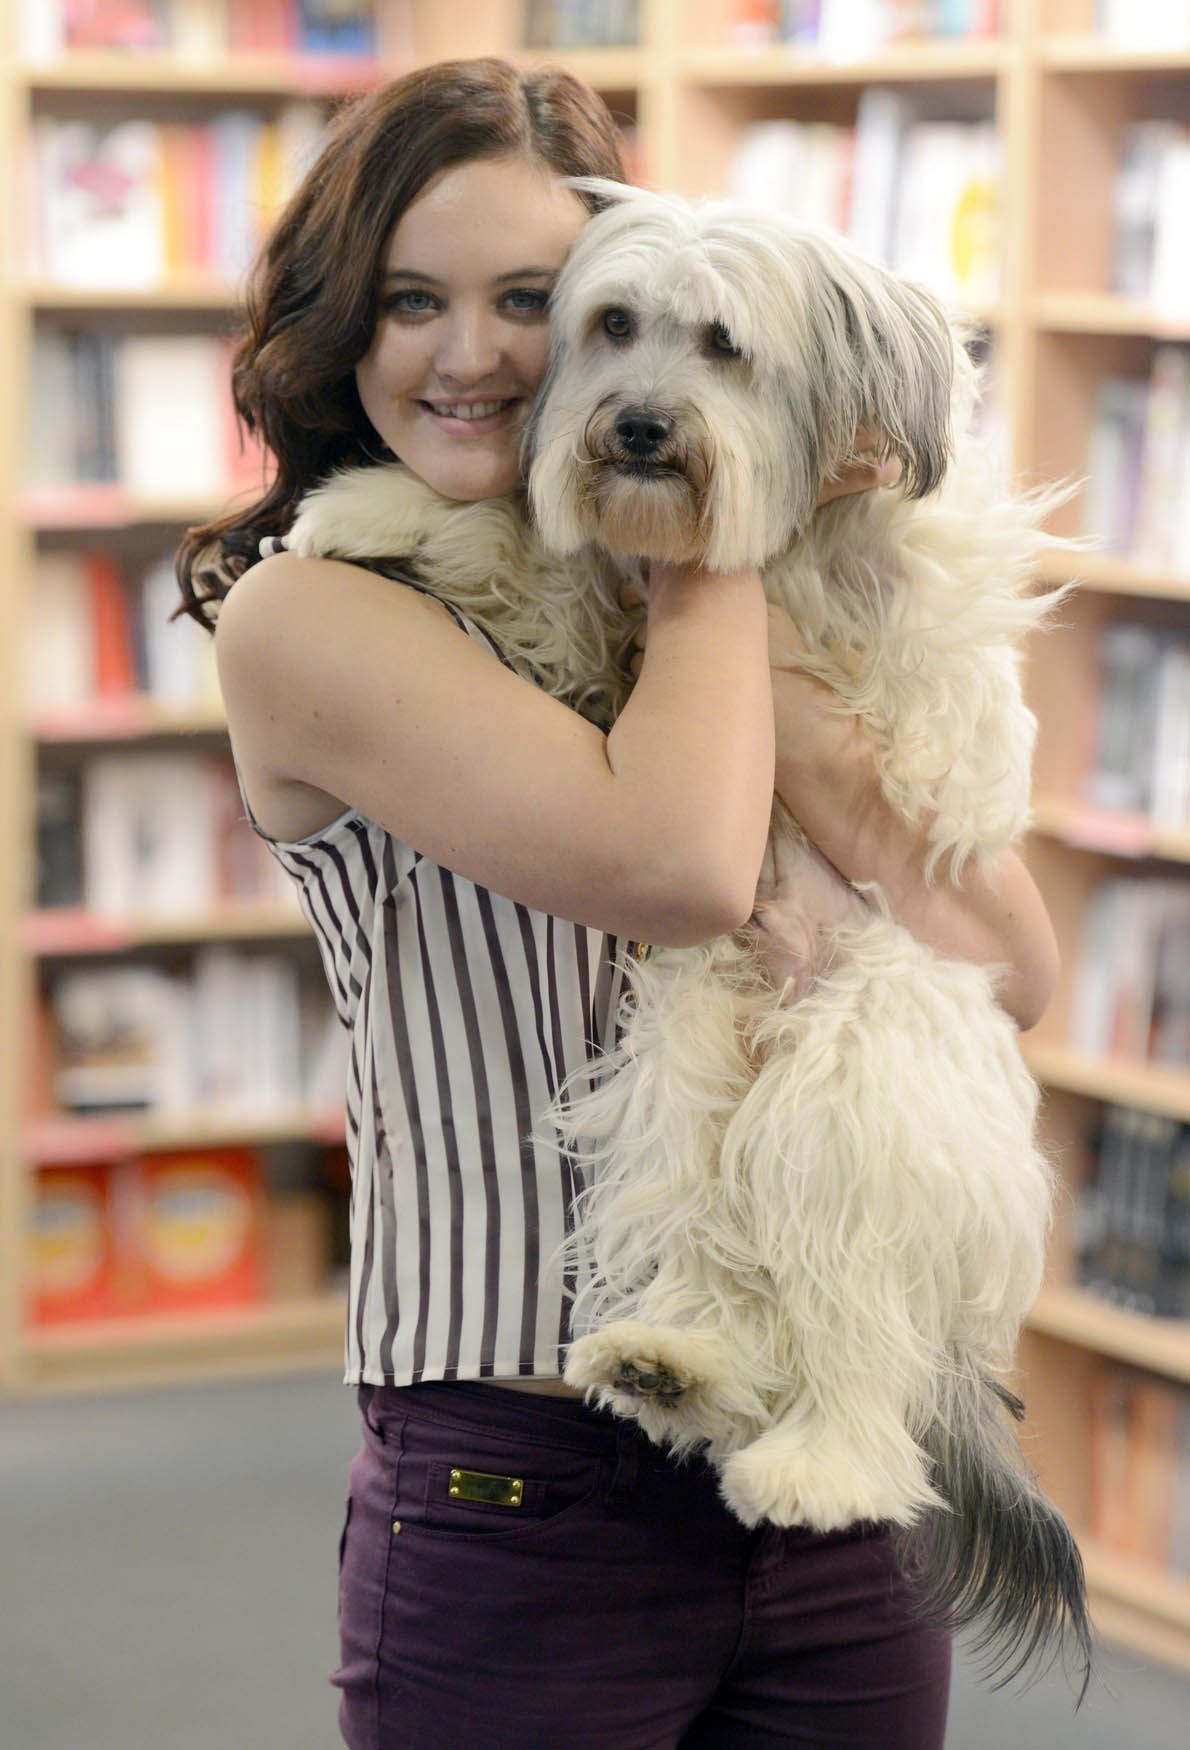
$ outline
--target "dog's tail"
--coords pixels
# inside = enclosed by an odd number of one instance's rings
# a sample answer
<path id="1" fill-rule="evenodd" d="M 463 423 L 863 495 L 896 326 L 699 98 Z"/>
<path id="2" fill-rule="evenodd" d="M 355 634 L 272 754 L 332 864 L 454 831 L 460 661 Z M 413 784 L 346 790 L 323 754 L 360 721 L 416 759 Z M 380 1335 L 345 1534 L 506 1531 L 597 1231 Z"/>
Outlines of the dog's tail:
<path id="1" fill-rule="evenodd" d="M 961 1360 L 943 1375 L 938 1415 L 918 1439 L 935 1466 L 932 1479 L 951 1507 L 932 1509 L 912 1527 L 894 1529 L 897 1555 L 921 1613 L 955 1630 L 974 1629 L 974 1651 L 988 1656 L 983 1674 L 997 1689 L 1017 1676 L 1041 1649 L 1052 1649 L 1047 1667 L 1070 1646 L 1082 1670 L 1076 1708 L 1083 1702 L 1093 1669 L 1093 1648 L 1082 1559 L 1069 1526 L 1042 1491 L 1003 1412 L 1006 1407 L 1018 1421 L 1024 1417 L 1024 1403 L 982 1369 Z"/>

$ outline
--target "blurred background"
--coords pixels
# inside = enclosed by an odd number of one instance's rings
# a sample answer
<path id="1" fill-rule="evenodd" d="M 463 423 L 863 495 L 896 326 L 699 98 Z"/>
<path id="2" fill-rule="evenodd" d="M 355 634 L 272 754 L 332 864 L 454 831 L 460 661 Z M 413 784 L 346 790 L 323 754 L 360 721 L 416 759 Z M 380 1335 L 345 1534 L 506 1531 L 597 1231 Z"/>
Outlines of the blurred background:
<path id="1" fill-rule="evenodd" d="M 568 65 L 603 93 L 621 125 L 634 178 L 688 194 L 731 193 L 836 227 L 975 317 L 989 379 L 984 425 L 1021 482 L 1079 481 L 1054 528 L 1089 538 L 1062 621 L 1029 649 L 1027 688 L 1040 724 L 1029 860 L 1063 949 L 1060 992 L 1022 1049 L 1045 1089 L 1044 1122 L 1064 1179 L 1047 1278 L 1019 1351 L 1030 1458 L 1080 1536 L 1106 1669 L 1077 1720 L 1058 1672 L 1027 1693 L 989 1695 L 960 1660 L 949 1741 L 956 1748 L 1183 1744 L 1190 1671 L 1190 131 L 1190 0 L 6 0 L 0 76 L 5 254 L 0 292 L 0 822 L 0 1686 L 11 1749 L 334 1745 L 335 1558 L 356 1428 L 355 1395 L 341 1385 L 346 1260 L 345 1046 L 293 888 L 246 825 L 231 771 L 209 637 L 174 608 L 173 556 L 181 530 L 260 486 L 264 458 L 237 434 L 227 381 L 237 283 L 341 100 L 428 60 L 493 52 Z"/>

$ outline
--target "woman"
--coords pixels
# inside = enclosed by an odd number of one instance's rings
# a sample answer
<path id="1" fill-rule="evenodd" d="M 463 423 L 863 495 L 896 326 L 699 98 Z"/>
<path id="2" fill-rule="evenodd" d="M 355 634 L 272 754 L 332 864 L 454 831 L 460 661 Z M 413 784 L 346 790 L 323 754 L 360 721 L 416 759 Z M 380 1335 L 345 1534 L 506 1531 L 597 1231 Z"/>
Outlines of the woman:
<path id="1" fill-rule="evenodd" d="M 277 481 L 256 507 L 190 534 L 178 562 L 186 608 L 217 625 L 217 659 L 248 818 L 298 883 L 353 1050 L 347 1099 L 354 1186 L 346 1383 L 357 1385 L 364 1445 L 354 1464 L 340 1555 L 340 1727 L 349 1746 L 653 1747 L 776 1743 L 942 1745 L 949 1673 L 948 1638 L 913 1618 L 880 1525 L 828 1536 L 741 1526 L 719 1501 L 709 1469 L 674 1465 L 630 1424 L 589 1408 L 559 1378 L 568 1335 L 565 1284 L 547 1269 L 573 1194 L 561 1162 L 523 1139 L 561 1079 L 611 1037 L 620 987 L 616 958 L 639 941 L 686 947 L 741 925 L 752 911 L 775 783 L 845 876 L 881 880 L 897 917 L 941 951 L 1008 966 L 1002 1001 L 1028 1026 L 1053 984 L 1053 937 L 1035 890 L 1015 858 L 959 895 L 924 887 L 923 844 L 883 806 L 865 741 L 822 709 L 821 688 L 789 666 L 794 627 L 767 610 L 759 578 L 653 566 L 637 683 L 609 733 L 527 679 L 482 628 L 393 569 L 275 552 L 302 495 L 335 466 L 396 459 L 449 498 L 472 503 L 516 487 L 520 427 L 547 363 L 547 296 L 589 209 L 560 179 L 575 173 L 622 177 L 614 126 L 600 99 L 571 77 L 485 60 L 424 68 L 345 112 L 269 239 L 251 287 L 235 371 L 236 404 L 277 458 Z M 890 475 L 855 468 L 828 493 L 874 486 Z"/>

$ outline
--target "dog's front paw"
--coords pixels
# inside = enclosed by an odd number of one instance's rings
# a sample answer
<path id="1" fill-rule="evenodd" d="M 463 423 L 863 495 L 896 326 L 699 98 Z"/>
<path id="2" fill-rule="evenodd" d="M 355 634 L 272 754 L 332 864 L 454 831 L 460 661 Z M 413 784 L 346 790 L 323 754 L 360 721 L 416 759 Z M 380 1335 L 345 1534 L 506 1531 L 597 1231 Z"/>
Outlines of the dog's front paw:
<path id="1" fill-rule="evenodd" d="M 720 1494 L 735 1515 L 750 1528 L 766 1521 L 781 1526 L 802 1526 L 821 1533 L 839 1530 L 860 1522 L 914 1523 L 926 1505 L 939 1503 L 918 1462 L 907 1477 L 860 1465 L 846 1449 L 798 1445 L 779 1429 L 773 1430 L 727 1457 L 720 1470 Z"/>
<path id="2" fill-rule="evenodd" d="M 727 1354 L 721 1340 L 711 1333 L 650 1326 L 640 1321 L 620 1320 L 578 1339 L 570 1348 L 564 1370 L 565 1381 L 577 1389 L 603 1388 L 613 1407 L 631 1409 L 634 1402 L 652 1398 L 671 1403 L 695 1397 L 728 1378 Z"/>

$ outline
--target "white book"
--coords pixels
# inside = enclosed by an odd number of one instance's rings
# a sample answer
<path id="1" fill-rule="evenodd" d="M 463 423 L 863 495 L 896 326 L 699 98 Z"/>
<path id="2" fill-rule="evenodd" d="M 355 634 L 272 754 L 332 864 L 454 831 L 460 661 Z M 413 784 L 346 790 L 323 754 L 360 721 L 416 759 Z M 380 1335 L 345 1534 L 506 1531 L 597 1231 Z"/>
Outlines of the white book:
<path id="1" fill-rule="evenodd" d="M 64 38 L 62 14 L 62 0 L 21 0 L 17 21 L 17 51 L 22 62 L 40 64 L 53 63 L 59 60 L 63 51 Z"/>
<path id="2" fill-rule="evenodd" d="M 226 7 L 229 0 L 168 0 L 168 39 L 172 54 L 187 60 L 209 60 L 227 52 L 227 28 Z"/>
<path id="3" fill-rule="evenodd" d="M 227 488 L 225 400 L 221 377 L 224 364 L 219 342 L 208 336 L 139 334 L 127 337 L 120 348 L 117 363 L 116 437 L 119 479 L 135 495 L 177 497 L 187 499 L 218 498 Z"/>
<path id="4" fill-rule="evenodd" d="M 992 303 L 999 295 L 1001 283 L 1001 213 L 1002 157 L 999 135 L 993 123 L 972 125 L 966 132 L 962 183 L 956 198 L 951 241 L 956 297 L 964 304 L 977 305 Z"/>
<path id="5" fill-rule="evenodd" d="M 1070 1041 L 1075 1050 L 1092 1057 L 1105 1055 L 1109 1047 L 1112 1010 L 1114 1005 L 1111 952 L 1120 906 L 1122 884 L 1118 881 L 1106 881 L 1091 894 L 1083 915 L 1079 956 L 1075 974 L 1070 1016 Z"/>
<path id="6" fill-rule="evenodd" d="M 223 1111 L 236 1107 L 242 1086 L 242 1068 L 246 1039 L 241 1033 L 243 986 L 240 964 L 242 955 L 226 946 L 218 945 L 202 949 L 194 956 L 191 992 L 195 1046 L 196 1090 L 199 1103 Z"/>
<path id="7" fill-rule="evenodd" d="M 893 266 L 897 272 L 926 285 L 949 304 L 959 303 L 961 295 L 955 252 L 956 222 L 967 183 L 970 154 L 969 127 L 955 123 L 917 122 L 907 130 L 902 161 L 902 176 L 893 246 Z"/>
<path id="8" fill-rule="evenodd" d="M 1099 0 L 1098 26 L 1100 33 L 1125 49 L 1190 48 L 1190 10 L 1184 0 L 1130 0 Z"/>
<path id="9" fill-rule="evenodd" d="M 72 483 L 77 477 L 71 419 L 75 395 L 74 359 L 69 337 L 62 331 L 38 328 L 34 333 L 30 374 L 31 412 L 28 443 L 25 457 L 26 479 L 34 487 L 56 486 Z"/>
<path id="10" fill-rule="evenodd" d="M 804 136 L 804 165 L 801 198 L 796 216 L 803 223 L 836 231 L 842 230 L 846 222 L 844 207 L 850 150 L 848 130 L 828 123 L 807 124 Z"/>
<path id="11" fill-rule="evenodd" d="M 192 753 L 101 754 L 92 757 L 84 770 L 82 788 L 82 857 L 84 905 L 104 915 L 187 915 L 209 909 L 216 884 L 213 838 L 206 805 L 207 789 L 201 764 Z"/>
<path id="12" fill-rule="evenodd" d="M 1102 547 L 1115 552 L 1127 552 L 1131 540 L 1133 481 L 1138 469 L 1148 387 L 1145 381 L 1107 376 L 1098 384 L 1095 395 L 1081 533 L 1095 539 Z"/>
<path id="13" fill-rule="evenodd" d="M 294 100 L 283 105 L 277 117 L 278 143 L 282 197 L 288 197 L 313 163 L 326 137 L 326 124 L 323 111 L 317 103 L 304 100 Z"/>
<path id="14" fill-rule="evenodd" d="M 904 136 L 912 112 L 903 94 L 887 87 L 869 86 L 862 91 L 857 110 L 849 234 L 854 245 L 886 265 L 891 260 Z"/>
<path id="15" fill-rule="evenodd" d="M 163 558 L 148 568 L 141 581 L 140 607 L 147 690 L 157 702 L 178 707 L 196 704 L 206 696 L 206 656 L 213 655 L 213 639 L 187 616 L 171 621 L 169 616 L 180 603 L 180 591 L 172 558 Z"/>
<path id="16" fill-rule="evenodd" d="M 1171 569 L 1175 575 L 1190 579 L 1190 404 L 1183 411 L 1183 418 L 1179 442 L 1179 452 L 1174 491 L 1175 512 L 1170 561 Z"/>
<path id="17" fill-rule="evenodd" d="M 1122 129 L 1119 160 L 1114 187 L 1114 212 L 1113 289 L 1122 295 L 1146 300 L 1150 297 L 1160 189 L 1165 155 L 1178 133 L 1177 125 L 1169 121 L 1149 120 L 1129 124 Z"/>
<path id="18" fill-rule="evenodd" d="M 817 46 L 817 53 L 822 59 L 840 62 L 854 61 L 879 53 L 889 39 L 889 19 L 887 9 L 882 0 L 821 0 Z"/>
<path id="19" fill-rule="evenodd" d="M 1190 826 L 1190 643 L 1170 640 L 1163 645 L 1158 668 L 1152 762 L 1150 816 L 1155 824 L 1165 829 L 1180 830 Z"/>
<path id="20" fill-rule="evenodd" d="M 1165 344 L 1154 350 L 1146 401 L 1140 491 L 1133 548 L 1138 563 L 1160 571 L 1172 567 L 1178 509 L 1176 499 L 1183 428 L 1190 405 L 1190 350 Z"/>
<path id="21" fill-rule="evenodd" d="M 194 1024 L 192 982 L 189 976 L 170 975 L 162 990 L 159 1024 L 159 1100 L 164 1111 L 180 1114 L 190 1112 L 203 1105 L 198 1090 L 195 1058 L 196 1036 Z"/>
<path id="22" fill-rule="evenodd" d="M 798 202 L 804 130 L 800 124 L 788 121 L 772 121 L 753 124 L 745 129 L 730 166 L 728 194 L 733 198 L 751 205 L 789 215 L 794 213 Z"/>
<path id="23" fill-rule="evenodd" d="M 24 672 L 25 702 L 29 710 L 71 708 L 91 701 L 95 691 L 95 657 L 93 625 L 88 581 L 78 553 L 49 550 L 37 554 L 28 625 L 27 661 Z"/>
<path id="24" fill-rule="evenodd" d="M 1180 318 L 1190 316 L 1190 160 L 1190 129 L 1181 128 L 1163 156 L 1157 199 L 1157 211 L 1150 297 L 1154 308 L 1164 315 Z"/>
<path id="25" fill-rule="evenodd" d="M 249 1007 L 254 1016 L 254 1043 L 257 1055 L 257 1071 L 253 1091 L 255 1101 L 271 1111 L 288 1111 L 306 1098 L 302 1077 L 299 979 L 296 964 L 277 955 L 257 955 L 247 960 L 250 991 Z"/>
<path id="26" fill-rule="evenodd" d="M 146 287 L 158 283 L 164 272 L 161 145 L 159 128 L 147 121 L 124 121 L 113 126 L 42 116 L 35 121 L 37 170 L 41 183 L 44 271 L 58 284 L 88 287 Z"/>

